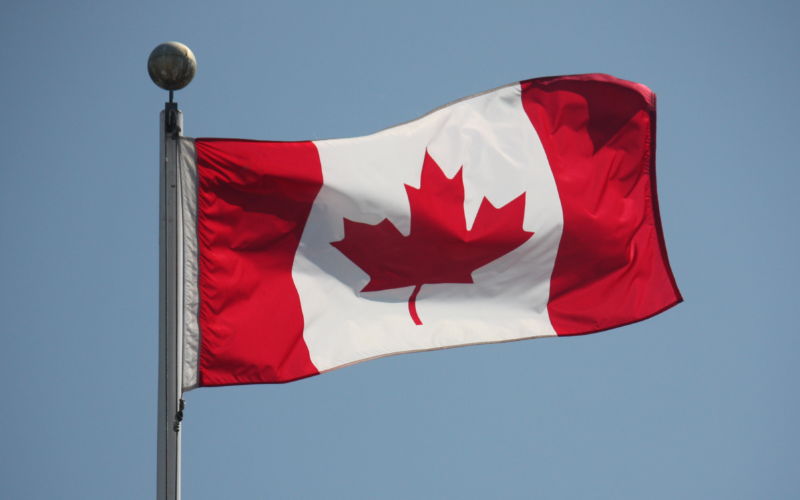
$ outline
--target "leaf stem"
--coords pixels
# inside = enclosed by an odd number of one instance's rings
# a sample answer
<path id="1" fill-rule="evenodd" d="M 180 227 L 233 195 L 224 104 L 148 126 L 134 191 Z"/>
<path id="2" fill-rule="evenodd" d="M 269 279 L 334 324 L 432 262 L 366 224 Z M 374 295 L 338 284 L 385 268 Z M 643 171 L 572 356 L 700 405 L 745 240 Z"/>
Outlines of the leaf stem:
<path id="1" fill-rule="evenodd" d="M 416 308 L 415 301 L 418 294 L 423 284 L 418 284 L 414 289 L 409 299 L 408 304 L 409 311 L 411 316 L 413 320 L 416 325 L 422 325 L 422 322 L 419 317 Z"/>

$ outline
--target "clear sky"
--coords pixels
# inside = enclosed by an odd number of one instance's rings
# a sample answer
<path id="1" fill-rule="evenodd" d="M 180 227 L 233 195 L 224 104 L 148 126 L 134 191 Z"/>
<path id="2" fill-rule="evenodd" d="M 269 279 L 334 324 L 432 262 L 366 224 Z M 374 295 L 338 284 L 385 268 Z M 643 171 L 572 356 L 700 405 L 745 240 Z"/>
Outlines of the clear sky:
<path id="1" fill-rule="evenodd" d="M 291 384 L 202 389 L 188 393 L 184 431 L 184 499 L 558 499 L 787 499 L 800 497 L 800 422 L 798 295 L 798 187 L 800 3 L 786 1 L 732 2 L 506 2 L 273 2 L 265 1 L 6 2 L 0 21 L 0 340 L 0 499 L 141 499 L 154 497 L 156 449 L 158 114 L 166 97 L 146 76 L 146 56 L 161 41 L 180 40 L 194 49 L 200 68 L 193 84 L 178 93 L 187 135 L 292 140 L 359 136 L 413 118 L 455 99 L 521 79 L 558 74 L 601 72 L 644 83 L 659 95 L 658 176 L 663 223 L 673 268 L 686 302 L 651 320 L 597 335 L 464 348 L 376 360 Z"/>

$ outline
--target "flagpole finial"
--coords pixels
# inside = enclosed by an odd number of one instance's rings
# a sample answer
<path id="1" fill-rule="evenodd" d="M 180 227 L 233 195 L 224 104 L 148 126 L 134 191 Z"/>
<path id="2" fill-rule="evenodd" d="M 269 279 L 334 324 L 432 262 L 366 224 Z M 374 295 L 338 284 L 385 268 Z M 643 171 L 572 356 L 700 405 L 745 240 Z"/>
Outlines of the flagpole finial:
<path id="1" fill-rule="evenodd" d="M 147 66 L 149 75 L 154 83 L 161 88 L 171 92 L 186 87 L 192 80 L 195 74 L 197 66 L 195 57 L 190 48 L 179 42 L 172 41 L 163 43 L 154 48 L 149 57 Z"/>

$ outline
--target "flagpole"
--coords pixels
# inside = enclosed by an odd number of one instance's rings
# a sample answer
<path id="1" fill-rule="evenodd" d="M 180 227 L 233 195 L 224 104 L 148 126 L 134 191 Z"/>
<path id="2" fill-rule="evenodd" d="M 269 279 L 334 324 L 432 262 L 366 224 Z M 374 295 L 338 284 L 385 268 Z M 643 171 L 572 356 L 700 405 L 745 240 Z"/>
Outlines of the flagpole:
<path id="1" fill-rule="evenodd" d="M 182 346 L 180 323 L 181 312 L 179 280 L 181 269 L 179 232 L 179 189 L 178 178 L 179 140 L 183 126 L 182 114 L 173 100 L 174 91 L 185 87 L 192 79 L 196 70 L 196 62 L 190 48 L 177 42 L 167 42 L 158 46 L 152 51 L 148 60 L 148 71 L 154 83 L 169 92 L 169 99 L 160 115 L 160 138 L 159 167 L 160 177 L 159 244 L 159 353 L 157 439 L 157 500 L 179 500 L 181 495 L 180 480 L 181 463 L 180 456 L 180 425 L 183 415 L 181 368 Z"/>

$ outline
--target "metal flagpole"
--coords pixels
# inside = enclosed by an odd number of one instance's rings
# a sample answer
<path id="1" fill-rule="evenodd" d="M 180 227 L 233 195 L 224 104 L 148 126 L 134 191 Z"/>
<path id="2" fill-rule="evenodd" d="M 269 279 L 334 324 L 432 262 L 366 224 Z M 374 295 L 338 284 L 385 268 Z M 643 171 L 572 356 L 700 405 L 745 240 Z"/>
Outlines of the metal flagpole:
<path id="1" fill-rule="evenodd" d="M 157 500 L 180 500 L 180 425 L 183 415 L 181 368 L 182 349 L 181 332 L 179 321 L 181 308 L 180 299 L 179 276 L 181 272 L 179 230 L 178 170 L 179 152 L 179 140 L 183 125 L 182 115 L 173 99 L 173 92 L 186 86 L 193 77 L 197 67 L 194 56 L 189 48 L 177 42 L 168 42 L 155 47 L 148 60 L 148 71 L 155 84 L 169 91 L 169 99 L 160 115 L 160 200 L 159 223 L 159 351 L 157 441 Z"/>

